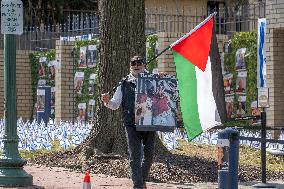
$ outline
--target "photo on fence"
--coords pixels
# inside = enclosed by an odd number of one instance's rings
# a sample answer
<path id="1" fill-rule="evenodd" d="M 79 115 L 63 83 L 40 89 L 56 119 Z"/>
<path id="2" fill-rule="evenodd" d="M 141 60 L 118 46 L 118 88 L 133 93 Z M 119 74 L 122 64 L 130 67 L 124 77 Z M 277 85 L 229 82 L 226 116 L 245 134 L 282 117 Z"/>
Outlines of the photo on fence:
<path id="1" fill-rule="evenodd" d="M 56 61 L 50 61 L 48 64 L 48 77 L 50 81 L 54 81 L 55 79 L 55 71 Z"/>
<path id="2" fill-rule="evenodd" d="M 241 48 L 236 51 L 235 66 L 236 70 L 242 69 L 246 69 L 245 60 L 245 58 L 246 48 Z"/>
<path id="3" fill-rule="evenodd" d="M 51 107 L 55 107 L 55 87 L 51 87 Z"/>
<path id="4" fill-rule="evenodd" d="M 84 77 L 84 72 L 77 72 L 75 73 L 74 84 L 74 89 L 77 94 L 82 94 L 83 81 Z"/>
<path id="5" fill-rule="evenodd" d="M 172 76 L 159 77 L 156 75 L 143 73 L 139 75 L 138 80 L 138 85 L 136 93 L 135 106 L 135 115 L 136 129 L 138 130 L 151 131 L 149 130 L 164 131 L 173 131 L 177 124 L 177 98 L 178 100 L 177 83 L 176 78 Z"/>
<path id="6" fill-rule="evenodd" d="M 94 87 L 95 84 L 96 74 L 91 74 L 89 77 L 88 90 L 88 94 L 89 96 L 93 96 L 94 94 L 94 89 L 95 85 Z"/>
<path id="7" fill-rule="evenodd" d="M 247 71 L 241 71 L 237 72 L 236 88 L 235 91 L 237 94 L 244 93 L 246 92 L 246 83 L 247 75 Z"/>
<path id="8" fill-rule="evenodd" d="M 236 117 L 241 117 L 245 116 L 246 112 L 246 96 L 238 96 L 238 100 L 236 112 Z"/>
<path id="9" fill-rule="evenodd" d="M 229 94 L 233 93 L 232 84 L 233 74 L 229 73 L 225 75 L 224 75 L 223 79 L 224 83 L 224 90 L 225 94 Z"/>
<path id="10" fill-rule="evenodd" d="M 261 111 L 260 108 L 257 107 L 257 101 L 255 100 L 256 101 L 252 101 L 251 104 L 251 115 L 254 116 L 259 116 L 261 115 Z M 253 119 L 252 121 L 252 125 L 261 124 L 261 119 Z"/>
<path id="11" fill-rule="evenodd" d="M 95 102 L 95 100 L 94 99 L 90 99 L 88 103 L 88 107 L 87 114 L 88 121 L 93 121 L 94 117 Z"/>
<path id="12" fill-rule="evenodd" d="M 86 60 L 86 51 L 87 47 L 86 46 L 82 46 L 81 48 L 80 46 L 80 54 L 78 62 L 78 68 L 86 68 L 87 67 Z"/>
<path id="13" fill-rule="evenodd" d="M 45 108 L 45 90 L 38 89 L 37 92 L 37 104 L 36 102 L 37 106 L 37 112 L 44 112 Z"/>
<path id="14" fill-rule="evenodd" d="M 78 106 L 78 113 L 77 120 L 80 121 L 85 121 L 86 106 L 86 103 L 79 103 Z"/>
<path id="15" fill-rule="evenodd" d="M 39 67 L 38 74 L 40 78 L 42 78 L 46 76 L 45 69 L 46 63 L 46 59 L 48 58 L 44 57 L 40 57 L 39 60 Z"/>
<path id="16" fill-rule="evenodd" d="M 234 95 L 226 95 L 225 97 L 226 111 L 227 115 L 227 119 L 230 119 L 234 117 L 233 111 L 234 101 Z"/>
<path id="17" fill-rule="evenodd" d="M 96 45 L 90 45 L 88 46 L 87 55 L 87 66 L 90 67 L 94 67 L 96 66 L 97 58 L 97 49 Z"/>

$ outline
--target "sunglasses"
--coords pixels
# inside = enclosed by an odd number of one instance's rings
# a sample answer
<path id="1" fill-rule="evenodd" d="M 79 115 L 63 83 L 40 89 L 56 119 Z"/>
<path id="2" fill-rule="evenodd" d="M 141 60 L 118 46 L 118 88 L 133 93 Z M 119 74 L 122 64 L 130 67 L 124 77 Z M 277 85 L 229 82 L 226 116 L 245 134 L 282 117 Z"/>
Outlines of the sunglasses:
<path id="1" fill-rule="evenodd" d="M 137 65 L 138 66 L 144 65 L 143 64 L 143 62 L 141 61 L 131 61 L 130 65 L 133 66 Z"/>

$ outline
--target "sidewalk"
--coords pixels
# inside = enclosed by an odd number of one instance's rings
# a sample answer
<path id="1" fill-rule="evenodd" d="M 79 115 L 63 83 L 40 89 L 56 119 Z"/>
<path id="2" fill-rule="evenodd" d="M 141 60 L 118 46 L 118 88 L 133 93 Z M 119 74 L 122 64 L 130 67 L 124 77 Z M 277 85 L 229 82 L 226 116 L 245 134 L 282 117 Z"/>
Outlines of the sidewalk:
<path id="1" fill-rule="evenodd" d="M 78 189 L 82 188 L 84 174 L 77 172 L 73 171 L 73 172 L 63 168 L 28 165 L 24 167 L 27 172 L 33 176 L 33 186 L 29 187 L 19 187 L 19 189 Z M 117 178 L 104 175 L 97 175 L 91 174 L 91 179 L 92 189 L 132 189 L 132 183 L 130 179 L 124 178 Z M 190 183 L 185 185 L 161 183 L 154 183 L 150 182 L 146 184 L 148 189 L 196 189 L 214 189 L 218 188 L 218 183 Z M 239 189 L 247 189 L 254 188 L 250 186 L 257 182 L 251 183 L 239 183 Z M 278 183 L 277 185 L 277 189 L 284 189 L 284 182 L 280 181 L 278 182 L 274 181 L 274 183 Z"/>

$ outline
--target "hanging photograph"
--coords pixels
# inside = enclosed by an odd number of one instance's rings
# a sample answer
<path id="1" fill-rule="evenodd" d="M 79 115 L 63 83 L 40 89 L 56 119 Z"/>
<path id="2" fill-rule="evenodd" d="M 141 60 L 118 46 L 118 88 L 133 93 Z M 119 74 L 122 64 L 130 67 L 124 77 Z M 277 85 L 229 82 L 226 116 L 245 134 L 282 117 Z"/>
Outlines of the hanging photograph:
<path id="1" fill-rule="evenodd" d="M 236 51 L 235 66 L 236 70 L 242 69 L 246 69 L 245 60 L 245 56 L 246 48 L 241 48 Z"/>
<path id="2" fill-rule="evenodd" d="M 246 96 L 238 96 L 238 100 L 236 112 L 236 117 L 241 117 L 245 116 L 246 112 Z"/>
<path id="3" fill-rule="evenodd" d="M 96 74 L 91 74 L 89 78 L 88 89 L 88 95 L 90 96 L 94 95 L 94 86 L 95 82 Z"/>
<path id="4" fill-rule="evenodd" d="M 46 73 L 45 74 L 46 59 L 48 58 L 44 57 L 40 57 L 39 60 L 39 68 L 38 73 L 40 78 L 45 77 Z"/>
<path id="5" fill-rule="evenodd" d="M 224 83 L 224 88 L 225 94 L 231 94 L 233 93 L 232 84 L 233 74 L 229 73 L 225 75 L 224 75 L 223 79 Z"/>
<path id="6" fill-rule="evenodd" d="M 80 121 L 85 121 L 85 117 L 86 107 L 86 103 L 79 103 L 78 106 L 78 113 L 77 120 Z"/>
<path id="7" fill-rule="evenodd" d="M 94 115 L 95 104 L 95 100 L 94 99 L 90 99 L 88 104 L 87 117 L 89 121 L 93 121 Z"/>
<path id="8" fill-rule="evenodd" d="M 84 77 L 84 72 L 77 72 L 75 73 L 74 84 L 74 88 L 76 93 L 78 94 L 82 94 L 83 81 Z"/>
<path id="9" fill-rule="evenodd" d="M 227 119 L 230 119 L 234 117 L 233 113 L 234 99 L 234 95 L 226 95 L 225 98 L 226 107 Z"/>
<path id="10" fill-rule="evenodd" d="M 254 116 L 259 116 L 261 115 L 261 111 L 260 108 L 257 107 L 257 101 L 255 100 L 256 101 L 252 101 L 251 104 L 251 115 Z M 253 125 L 257 124 L 261 124 L 261 120 L 260 118 L 258 119 L 253 119 L 252 122 Z"/>
<path id="11" fill-rule="evenodd" d="M 48 77 L 50 81 L 54 81 L 55 79 L 55 68 L 56 62 L 54 61 L 50 61 L 48 64 Z"/>
<path id="12" fill-rule="evenodd" d="M 36 102 L 37 106 L 37 112 L 44 112 L 45 106 L 45 90 L 39 89 L 37 91 L 37 104 Z"/>
<path id="13" fill-rule="evenodd" d="M 246 85 L 247 71 L 241 71 L 237 72 L 236 88 L 235 92 L 238 94 L 243 93 L 247 92 L 246 91 Z"/>
<path id="14" fill-rule="evenodd" d="M 88 95 L 90 96 L 94 95 L 94 80 L 89 80 L 88 87 Z"/>
<path id="15" fill-rule="evenodd" d="M 97 49 L 96 45 L 90 45 L 88 46 L 87 57 L 87 66 L 90 67 L 94 67 L 96 66 L 97 58 Z"/>
<path id="16" fill-rule="evenodd" d="M 86 51 L 87 47 L 86 46 L 82 46 L 81 48 L 80 46 L 80 58 L 79 56 L 80 59 L 78 61 L 78 68 L 86 68 L 87 67 L 86 60 Z"/>
<path id="17" fill-rule="evenodd" d="M 177 81 L 175 77 L 171 76 L 158 77 L 158 75 L 148 74 L 144 73 L 139 75 L 138 80 L 138 84 L 136 93 L 135 106 L 135 115 L 136 129 L 142 131 L 173 131 L 176 126 L 177 122 L 176 118 L 177 116 L 177 102 L 178 96 L 177 85 Z"/>

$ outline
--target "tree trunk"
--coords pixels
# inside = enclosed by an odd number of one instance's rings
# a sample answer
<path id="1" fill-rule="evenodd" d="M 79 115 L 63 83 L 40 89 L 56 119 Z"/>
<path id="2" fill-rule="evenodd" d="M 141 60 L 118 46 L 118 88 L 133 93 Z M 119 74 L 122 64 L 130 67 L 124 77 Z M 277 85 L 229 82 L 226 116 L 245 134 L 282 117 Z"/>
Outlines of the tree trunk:
<path id="1" fill-rule="evenodd" d="M 119 81 L 129 73 L 129 66 L 130 58 L 135 55 L 145 55 L 145 9 L 144 0 L 100 0 L 98 5 L 99 7 L 99 20 L 100 42 L 99 53 L 98 94 L 104 93 L 112 90 L 113 87 L 117 86 Z M 95 149 L 99 152 L 105 153 L 126 154 L 127 152 L 127 146 L 124 128 L 122 124 L 121 108 L 118 110 L 113 111 L 105 107 L 100 100 L 100 96 L 98 96 L 97 101 L 96 118 L 96 122 L 91 131 L 89 136 L 80 147 L 86 154 L 87 158 L 92 155 Z"/>

